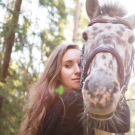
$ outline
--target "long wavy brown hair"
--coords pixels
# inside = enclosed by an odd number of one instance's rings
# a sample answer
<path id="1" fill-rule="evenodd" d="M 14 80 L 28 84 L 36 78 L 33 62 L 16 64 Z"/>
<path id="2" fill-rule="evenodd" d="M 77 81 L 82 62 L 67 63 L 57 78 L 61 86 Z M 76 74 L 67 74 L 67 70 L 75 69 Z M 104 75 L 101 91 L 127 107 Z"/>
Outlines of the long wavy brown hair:
<path id="1" fill-rule="evenodd" d="M 44 71 L 36 83 L 33 84 L 30 89 L 29 99 L 27 105 L 27 111 L 26 115 L 25 115 L 20 128 L 19 135 L 37 135 L 42 129 L 43 122 L 45 118 L 47 109 L 49 108 L 50 104 L 52 104 L 55 97 L 57 93 L 55 93 L 55 89 L 60 85 L 59 79 L 58 78 L 60 74 L 62 57 L 67 50 L 68 49 L 79 49 L 77 45 L 73 43 L 69 44 L 62 44 L 57 46 L 52 53 L 48 59 L 48 61 L 46 62 Z"/>

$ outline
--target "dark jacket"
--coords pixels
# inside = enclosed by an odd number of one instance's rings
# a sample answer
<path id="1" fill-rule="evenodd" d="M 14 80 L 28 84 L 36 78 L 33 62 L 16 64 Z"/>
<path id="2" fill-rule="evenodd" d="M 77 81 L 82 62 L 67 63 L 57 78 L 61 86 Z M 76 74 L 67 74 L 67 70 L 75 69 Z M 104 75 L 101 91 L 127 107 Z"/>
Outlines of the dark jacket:
<path id="1" fill-rule="evenodd" d="M 47 111 L 47 114 L 44 121 L 42 133 L 39 135 L 84 135 L 83 128 L 83 120 L 80 118 L 82 118 L 83 110 L 83 100 L 82 96 L 81 91 L 72 91 L 64 93 L 61 97 L 56 97 L 53 103 Z M 122 119 L 125 122 L 122 122 L 122 125 L 118 125 L 117 120 L 116 123 L 114 121 L 116 128 L 108 122 L 108 126 L 105 126 L 103 129 L 106 131 L 114 133 L 114 132 L 123 133 L 128 132 L 130 127 L 130 113 L 128 105 L 125 105 L 125 109 L 126 108 L 124 113 L 120 113 L 118 114 Z M 91 130 L 91 131 L 90 135 L 94 135 L 94 130 Z M 102 129 L 103 128 L 101 126 L 100 129 Z M 125 115 L 126 113 L 126 117 Z"/>

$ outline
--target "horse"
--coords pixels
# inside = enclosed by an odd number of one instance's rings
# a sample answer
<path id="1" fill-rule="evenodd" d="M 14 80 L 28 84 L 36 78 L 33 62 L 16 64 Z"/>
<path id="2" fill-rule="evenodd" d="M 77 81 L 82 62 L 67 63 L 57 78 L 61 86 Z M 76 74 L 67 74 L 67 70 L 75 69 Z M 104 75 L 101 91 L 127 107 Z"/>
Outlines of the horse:
<path id="1" fill-rule="evenodd" d="M 133 67 L 134 55 L 133 42 L 134 44 L 134 35 L 133 30 L 135 27 L 135 15 L 130 15 L 132 16 L 125 17 L 127 13 L 124 7 L 117 3 L 110 2 L 106 2 L 100 5 L 98 0 L 86 0 L 86 11 L 90 21 L 87 28 L 85 28 L 82 34 L 84 41 L 80 62 L 81 66 L 81 81 L 82 91 L 84 103 L 84 114 L 85 122 L 88 122 L 91 117 L 95 123 L 99 122 L 98 125 L 105 125 L 107 121 L 113 123 L 113 119 L 117 119 L 119 125 L 123 121 L 115 114 L 119 111 L 122 111 L 125 100 L 125 93 L 128 87 L 128 84 L 130 79 L 131 71 Z M 102 135 L 108 134 L 107 132 L 95 129 L 95 133 Z M 93 127 L 91 123 L 86 123 L 86 128 L 86 132 L 90 134 L 89 131 L 89 127 Z"/>

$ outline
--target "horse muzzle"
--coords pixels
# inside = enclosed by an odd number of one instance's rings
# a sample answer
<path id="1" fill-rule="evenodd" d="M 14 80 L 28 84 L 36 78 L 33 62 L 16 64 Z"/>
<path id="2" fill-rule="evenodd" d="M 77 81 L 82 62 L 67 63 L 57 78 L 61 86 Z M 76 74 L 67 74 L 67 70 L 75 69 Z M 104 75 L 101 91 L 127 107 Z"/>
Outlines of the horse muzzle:
<path id="1" fill-rule="evenodd" d="M 88 76 L 85 81 L 83 87 L 83 93 L 84 103 L 87 109 L 86 111 L 92 118 L 100 120 L 110 119 L 113 115 L 114 111 L 115 112 L 120 95 L 120 88 L 119 84 L 116 79 L 112 76 L 108 75 L 106 75 L 106 73 L 102 71 L 103 72 L 97 72 L 93 75 Z"/>

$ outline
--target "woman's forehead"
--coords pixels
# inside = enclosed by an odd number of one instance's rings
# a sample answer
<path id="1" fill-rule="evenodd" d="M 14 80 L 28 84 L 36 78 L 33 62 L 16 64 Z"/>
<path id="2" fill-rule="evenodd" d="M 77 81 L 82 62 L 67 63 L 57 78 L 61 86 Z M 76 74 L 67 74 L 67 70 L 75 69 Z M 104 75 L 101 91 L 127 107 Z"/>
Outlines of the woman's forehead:
<path id="1" fill-rule="evenodd" d="M 75 49 L 68 49 L 65 53 L 62 58 L 62 62 L 71 60 L 80 59 L 81 52 L 79 51 L 81 50 Z"/>

